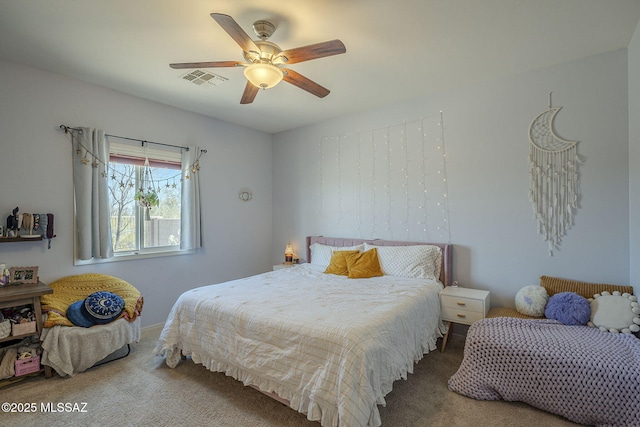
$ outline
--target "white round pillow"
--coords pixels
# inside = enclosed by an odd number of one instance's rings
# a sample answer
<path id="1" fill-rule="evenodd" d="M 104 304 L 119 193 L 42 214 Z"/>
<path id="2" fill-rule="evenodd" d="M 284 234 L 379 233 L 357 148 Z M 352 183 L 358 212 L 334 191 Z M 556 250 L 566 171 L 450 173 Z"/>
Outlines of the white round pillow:
<path id="1" fill-rule="evenodd" d="M 595 294 L 593 299 L 590 299 L 591 311 L 591 317 L 587 326 L 596 327 L 603 331 L 615 333 L 635 333 L 640 331 L 640 305 L 636 296 L 616 291 L 612 293 L 604 291 L 600 294 Z"/>
<path id="2" fill-rule="evenodd" d="M 543 286 L 531 285 L 520 289 L 516 295 L 515 300 L 516 310 L 520 313 L 534 317 L 544 317 L 545 309 L 549 296 L 546 290 Z"/>

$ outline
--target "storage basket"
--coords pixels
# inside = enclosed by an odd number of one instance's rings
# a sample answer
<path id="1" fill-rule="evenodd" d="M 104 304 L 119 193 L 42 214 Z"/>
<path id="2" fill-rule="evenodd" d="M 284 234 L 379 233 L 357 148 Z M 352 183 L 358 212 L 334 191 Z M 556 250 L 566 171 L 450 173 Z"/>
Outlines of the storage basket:
<path id="1" fill-rule="evenodd" d="M 32 322 L 18 323 L 14 323 L 12 326 L 12 335 L 15 336 L 27 334 L 36 332 L 36 323 L 37 322 L 33 321 Z"/>
<path id="2" fill-rule="evenodd" d="M 8 319 L 6 320 L 0 321 L 0 339 L 2 339 L 8 337 L 11 332 L 11 323 Z"/>
<path id="3" fill-rule="evenodd" d="M 20 376 L 39 371 L 40 369 L 40 355 L 26 359 L 19 359 L 15 361 L 15 375 L 16 377 Z"/>

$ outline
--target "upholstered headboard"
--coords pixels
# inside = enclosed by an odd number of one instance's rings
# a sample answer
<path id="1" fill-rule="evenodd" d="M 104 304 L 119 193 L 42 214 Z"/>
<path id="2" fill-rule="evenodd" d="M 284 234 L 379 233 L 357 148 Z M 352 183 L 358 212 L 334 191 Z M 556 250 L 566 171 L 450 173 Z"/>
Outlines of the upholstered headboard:
<path id="1" fill-rule="evenodd" d="M 306 236 L 306 260 L 311 261 L 311 252 L 310 247 L 313 243 L 317 243 L 325 245 L 338 247 L 358 245 L 365 242 L 373 245 L 382 246 L 395 246 L 418 245 L 430 245 L 440 247 L 442 252 L 442 263 L 440 271 L 440 281 L 446 286 L 450 286 L 453 280 L 452 267 L 452 251 L 453 245 L 449 244 L 420 242 L 397 241 L 377 239 L 371 240 L 365 239 L 343 238 L 335 238 L 319 236 Z"/>

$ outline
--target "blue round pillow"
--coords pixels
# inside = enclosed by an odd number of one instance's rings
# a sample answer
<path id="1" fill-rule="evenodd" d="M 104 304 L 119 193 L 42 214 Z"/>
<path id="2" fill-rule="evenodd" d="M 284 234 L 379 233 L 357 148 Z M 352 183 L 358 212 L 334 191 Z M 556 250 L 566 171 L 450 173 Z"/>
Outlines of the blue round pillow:
<path id="1" fill-rule="evenodd" d="M 566 325 L 585 325 L 590 320 L 591 308 L 589 301 L 585 298 L 573 292 L 560 292 L 550 297 L 545 308 L 545 317 L 549 319 L 554 319 Z"/>
<path id="2" fill-rule="evenodd" d="M 81 307 L 85 300 L 78 300 L 73 303 L 67 308 L 66 312 L 66 316 L 74 325 L 87 328 L 93 326 L 94 324 L 92 320 L 87 318 L 82 314 Z"/>
<path id="3" fill-rule="evenodd" d="M 122 297 L 112 292 L 100 291 L 92 294 L 86 298 L 80 308 L 83 316 L 94 324 L 106 324 L 118 318 L 124 309 L 125 303 Z"/>
<path id="4" fill-rule="evenodd" d="M 95 325 L 108 323 L 118 318 L 123 311 L 125 304 L 124 299 L 115 293 L 105 291 L 101 291 L 92 294 L 83 300 L 76 301 L 67 308 L 66 316 L 74 325 L 88 328 Z"/>

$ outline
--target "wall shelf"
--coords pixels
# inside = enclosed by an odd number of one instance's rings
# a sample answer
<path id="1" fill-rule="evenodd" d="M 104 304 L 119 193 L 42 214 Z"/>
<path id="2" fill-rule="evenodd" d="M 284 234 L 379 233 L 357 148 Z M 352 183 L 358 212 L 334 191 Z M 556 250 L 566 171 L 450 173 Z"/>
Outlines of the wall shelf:
<path id="1" fill-rule="evenodd" d="M 38 237 L 31 238 L 17 237 L 0 237 L 0 243 L 19 242 L 37 241 L 41 241 L 43 240 L 42 236 L 38 236 Z"/>

